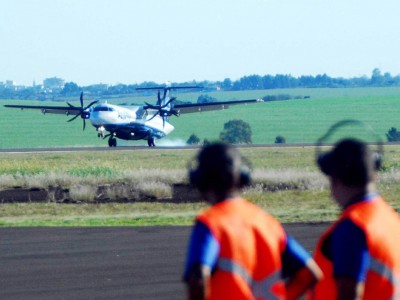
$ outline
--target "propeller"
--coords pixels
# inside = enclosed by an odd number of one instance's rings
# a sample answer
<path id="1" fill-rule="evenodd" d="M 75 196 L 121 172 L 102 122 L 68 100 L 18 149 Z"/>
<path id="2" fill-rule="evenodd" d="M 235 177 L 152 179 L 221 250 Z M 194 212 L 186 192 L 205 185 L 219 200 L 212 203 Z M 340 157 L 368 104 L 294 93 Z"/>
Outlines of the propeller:
<path id="1" fill-rule="evenodd" d="M 162 105 L 161 104 L 153 105 L 146 102 L 145 101 L 146 106 L 143 108 L 147 109 L 151 109 L 156 110 L 158 111 L 149 119 L 147 120 L 149 121 L 153 119 L 158 115 L 162 116 L 163 122 L 163 128 L 165 125 L 165 119 L 170 116 L 172 115 L 179 116 L 179 113 L 175 110 L 174 109 L 169 107 L 169 106 L 172 102 L 176 100 L 176 96 L 169 99 L 169 100 L 166 104 Z M 158 103 L 161 103 L 160 95 L 158 92 Z"/>
<path id="2" fill-rule="evenodd" d="M 85 130 L 86 124 L 85 118 L 86 119 L 90 117 L 90 116 L 88 112 L 87 111 L 90 107 L 98 102 L 98 100 L 94 101 L 93 101 L 88 105 L 85 108 L 83 105 L 83 92 L 81 92 L 80 97 L 80 104 L 81 104 L 80 108 L 74 106 L 68 102 L 67 103 L 69 107 L 76 109 L 76 108 L 80 110 L 79 111 L 74 117 L 69 120 L 68 121 L 68 122 L 72 122 L 73 121 L 80 116 L 83 120 L 83 130 Z"/>

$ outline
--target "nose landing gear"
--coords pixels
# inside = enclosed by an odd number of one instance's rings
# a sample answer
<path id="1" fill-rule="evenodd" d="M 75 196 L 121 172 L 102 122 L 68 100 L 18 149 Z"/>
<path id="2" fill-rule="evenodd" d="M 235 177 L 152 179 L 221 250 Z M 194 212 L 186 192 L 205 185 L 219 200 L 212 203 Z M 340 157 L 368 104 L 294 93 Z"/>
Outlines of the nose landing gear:
<path id="1" fill-rule="evenodd" d="M 101 126 L 97 128 L 98 134 L 98 138 L 102 138 L 104 139 L 105 137 L 105 133 L 104 135 L 105 129 L 103 126 Z"/>

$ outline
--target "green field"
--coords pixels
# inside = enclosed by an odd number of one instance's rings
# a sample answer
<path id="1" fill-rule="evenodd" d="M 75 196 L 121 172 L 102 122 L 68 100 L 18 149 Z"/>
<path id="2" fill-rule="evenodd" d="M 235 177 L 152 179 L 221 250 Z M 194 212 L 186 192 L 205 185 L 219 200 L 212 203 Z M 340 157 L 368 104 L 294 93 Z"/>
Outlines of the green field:
<path id="1" fill-rule="evenodd" d="M 162 201 L 171 197 L 171 185 L 177 183 L 187 183 L 186 165 L 195 156 L 196 150 L 170 150 L 161 148 L 152 150 L 79 152 L 71 153 L 0 153 L 0 190 L 16 186 L 35 187 L 61 186 L 74 192 L 73 198 L 83 202 L 79 204 L 46 203 L 0 204 L 0 226 L 86 226 L 191 224 L 195 215 L 207 205 L 200 203 L 185 203 L 175 204 Z M 373 127 L 383 140 L 387 131 L 392 127 L 399 128 L 398 114 L 400 110 L 400 88 L 356 88 L 351 89 L 303 89 L 208 93 L 219 100 L 259 98 L 268 95 L 288 94 L 292 96 L 311 97 L 307 99 L 268 102 L 259 104 L 232 107 L 228 110 L 186 115 L 170 119 L 176 129 L 166 140 L 172 142 L 184 143 L 193 132 L 202 139 L 216 140 L 226 122 L 233 119 L 241 119 L 251 124 L 254 144 L 273 144 L 276 136 L 283 135 L 288 143 L 313 143 L 335 122 L 348 118 L 361 120 Z M 330 199 L 326 183 L 314 165 L 314 148 L 301 146 L 297 148 L 250 148 L 241 150 L 254 166 L 254 186 L 244 191 L 245 197 L 258 204 L 284 222 L 309 221 L 328 221 L 336 218 L 338 210 Z M 0 145 L 1 149 L 73 146 L 106 146 L 106 141 L 98 139 L 95 130 L 89 125 L 83 133 L 81 120 L 67 124 L 68 117 L 60 115 L 43 115 L 38 111 L 7 109 L 2 104 L 32 104 L 55 105 L 51 102 L 0 100 L 0 123 L 2 130 Z M 160 201 L 155 203 L 93 204 L 92 199 L 98 185 L 112 185 L 116 183 L 125 183 L 149 194 Z M 385 146 L 385 165 L 379 181 L 379 188 L 382 194 L 396 209 L 400 209 L 399 195 L 400 191 L 400 146 Z M 128 98 L 109 101 L 113 103 L 142 103 L 156 98 L 142 97 L 134 99 Z M 178 94 L 178 99 L 195 101 L 199 93 Z M 146 143 L 129 141 L 118 143 L 122 145 L 142 145 Z M 125 192 L 112 190 L 110 194 Z"/>
<path id="2" fill-rule="evenodd" d="M 373 127 L 376 132 L 384 139 L 387 131 L 392 127 L 400 127 L 398 116 L 400 109 L 400 88 L 395 88 L 364 88 L 330 89 L 294 89 L 230 92 L 213 92 L 208 94 L 222 101 L 227 100 L 257 98 L 270 95 L 288 94 L 294 96 L 310 96 L 310 99 L 279 101 L 243 106 L 232 107 L 227 110 L 183 115 L 178 118 L 171 118 L 171 122 L 175 127 L 175 131 L 164 139 L 173 143 L 184 143 L 192 133 L 196 134 L 201 139 L 217 140 L 225 122 L 234 119 L 242 119 L 250 124 L 253 132 L 253 144 L 273 144 L 276 136 L 281 135 L 285 137 L 287 143 L 312 143 L 325 132 L 330 125 L 339 120 L 351 118 L 361 120 Z M 7 109 L 2 106 L 6 104 L 32 104 L 55 105 L 51 102 L 0 100 L 0 124 L 2 131 L 0 142 L 0 149 L 13 148 L 51 147 L 70 146 L 106 146 L 107 142 L 97 138 L 97 134 L 93 127 L 87 126 L 86 130 L 82 132 L 82 123 L 79 119 L 71 123 L 67 123 L 68 117 L 60 115 L 43 115 L 38 111 Z M 126 98 L 110 101 L 114 103 L 142 103 L 151 99 L 154 103 L 155 97 L 139 97 L 134 99 Z M 200 93 L 177 94 L 179 100 L 195 101 Z M 143 141 L 120 141 L 118 145 L 145 145 Z"/>

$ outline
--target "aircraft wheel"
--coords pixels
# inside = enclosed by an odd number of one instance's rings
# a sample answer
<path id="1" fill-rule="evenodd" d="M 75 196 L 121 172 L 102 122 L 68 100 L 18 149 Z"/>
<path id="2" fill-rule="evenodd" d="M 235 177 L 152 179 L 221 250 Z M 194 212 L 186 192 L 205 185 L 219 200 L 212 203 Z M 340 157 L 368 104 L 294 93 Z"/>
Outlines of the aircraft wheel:
<path id="1" fill-rule="evenodd" d="M 117 140 L 114 138 L 110 138 L 108 141 L 109 148 L 110 147 L 116 147 L 117 145 Z"/>
<path id="2" fill-rule="evenodd" d="M 148 141 L 148 146 L 151 147 L 155 147 L 154 138 L 149 138 Z"/>

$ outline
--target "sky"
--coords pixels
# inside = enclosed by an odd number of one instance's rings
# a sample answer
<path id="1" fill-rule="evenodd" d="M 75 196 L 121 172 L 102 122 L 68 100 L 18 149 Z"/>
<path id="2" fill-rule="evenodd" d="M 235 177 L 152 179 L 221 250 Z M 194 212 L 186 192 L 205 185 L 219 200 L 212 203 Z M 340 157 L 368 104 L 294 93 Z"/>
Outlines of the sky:
<path id="1" fill-rule="evenodd" d="M 332 77 L 343 77 L 370 76 L 374 68 L 396 75 L 400 74 L 400 1 L 392 0 L 167 0 L 0 0 L 0 81 L 13 80 L 18 84 L 29 85 L 42 83 L 44 79 L 55 76 L 82 86 L 99 83 L 112 84 L 130 84 L 152 81 L 156 82 L 221 81 L 227 78 L 234 80 L 253 74 L 263 75 L 289 74 L 293 76 L 326 74 Z"/>

